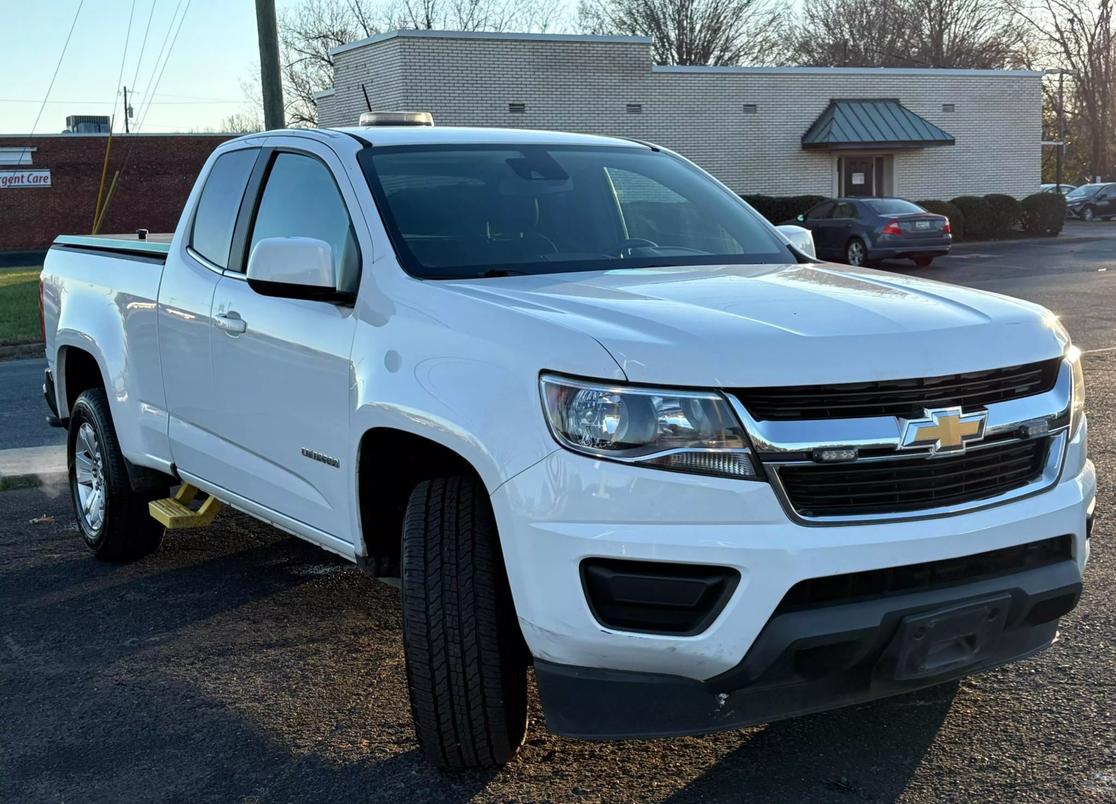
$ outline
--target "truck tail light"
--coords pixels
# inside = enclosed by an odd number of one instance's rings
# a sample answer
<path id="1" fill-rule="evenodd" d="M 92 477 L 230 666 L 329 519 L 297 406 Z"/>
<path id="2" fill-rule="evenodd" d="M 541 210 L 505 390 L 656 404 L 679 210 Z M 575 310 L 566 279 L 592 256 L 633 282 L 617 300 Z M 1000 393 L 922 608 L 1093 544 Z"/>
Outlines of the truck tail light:
<path id="1" fill-rule="evenodd" d="M 943 225 L 943 229 L 942 230 L 944 234 L 951 234 L 951 225 L 949 219 L 945 218 Z"/>
<path id="2" fill-rule="evenodd" d="M 44 284 L 40 275 L 39 286 L 38 305 L 39 311 L 41 340 L 45 343 L 46 338 L 44 306 Z"/>
<path id="3" fill-rule="evenodd" d="M 883 228 L 881 233 L 885 235 L 901 235 L 902 231 L 898 221 L 896 220 L 890 220 Z"/>

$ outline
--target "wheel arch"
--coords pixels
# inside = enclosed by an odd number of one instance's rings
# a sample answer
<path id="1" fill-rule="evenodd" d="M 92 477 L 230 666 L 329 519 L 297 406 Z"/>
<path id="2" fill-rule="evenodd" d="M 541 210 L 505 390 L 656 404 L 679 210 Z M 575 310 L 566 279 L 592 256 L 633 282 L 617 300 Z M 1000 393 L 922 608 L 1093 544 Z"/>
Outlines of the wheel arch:
<path id="1" fill-rule="evenodd" d="M 395 577 L 399 575 L 400 545 L 403 520 L 411 492 L 423 480 L 466 474 L 474 477 L 487 489 L 482 474 L 457 448 L 425 435 L 390 426 L 377 426 L 365 431 L 359 441 L 357 457 L 356 497 L 358 512 L 358 561 L 372 577 Z"/>
<path id="2" fill-rule="evenodd" d="M 58 351 L 55 365 L 57 373 L 55 379 L 60 418 L 68 418 L 71 414 L 74 402 L 83 391 L 98 387 L 107 389 L 104 369 L 97 355 L 91 350 L 75 345 L 63 344 Z"/>

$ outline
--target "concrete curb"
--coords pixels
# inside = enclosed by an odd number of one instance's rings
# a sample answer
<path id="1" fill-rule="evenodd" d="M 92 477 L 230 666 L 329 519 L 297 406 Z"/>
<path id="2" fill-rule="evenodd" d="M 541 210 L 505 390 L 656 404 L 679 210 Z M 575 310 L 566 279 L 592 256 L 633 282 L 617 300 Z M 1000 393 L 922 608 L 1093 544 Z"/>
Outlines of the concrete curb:
<path id="1" fill-rule="evenodd" d="M 0 345 L 0 361 L 21 359 L 28 358 L 40 358 L 45 357 L 45 344 L 41 341 L 33 341 L 24 343 Z"/>
<path id="2" fill-rule="evenodd" d="M 61 484 L 68 480 L 65 448 L 61 446 L 36 447 L 0 450 L 0 492 L 12 489 Z"/>

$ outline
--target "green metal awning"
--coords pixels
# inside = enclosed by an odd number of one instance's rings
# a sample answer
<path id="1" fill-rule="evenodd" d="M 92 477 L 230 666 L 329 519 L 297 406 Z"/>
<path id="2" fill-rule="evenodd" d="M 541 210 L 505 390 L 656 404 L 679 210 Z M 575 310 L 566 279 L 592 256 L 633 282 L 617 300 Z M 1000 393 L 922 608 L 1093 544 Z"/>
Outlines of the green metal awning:
<path id="1" fill-rule="evenodd" d="M 845 150 L 886 148 L 893 149 L 917 148 L 955 144 L 954 137 L 905 107 L 896 99 L 834 99 L 802 137 L 802 148 L 807 149 L 836 149 Z"/>

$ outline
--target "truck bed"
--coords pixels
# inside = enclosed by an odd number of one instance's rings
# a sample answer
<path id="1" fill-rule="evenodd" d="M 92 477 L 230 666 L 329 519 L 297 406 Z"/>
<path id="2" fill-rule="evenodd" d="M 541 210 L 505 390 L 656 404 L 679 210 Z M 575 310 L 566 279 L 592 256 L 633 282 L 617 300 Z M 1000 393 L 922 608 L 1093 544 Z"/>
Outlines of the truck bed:
<path id="1" fill-rule="evenodd" d="M 54 240 L 54 245 L 89 250 L 149 257 L 164 261 L 169 252 L 173 233 L 158 233 L 148 234 L 146 239 L 140 239 L 136 233 L 130 234 L 76 235 L 60 235 Z"/>

